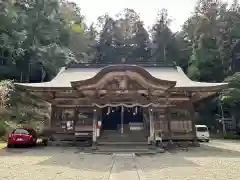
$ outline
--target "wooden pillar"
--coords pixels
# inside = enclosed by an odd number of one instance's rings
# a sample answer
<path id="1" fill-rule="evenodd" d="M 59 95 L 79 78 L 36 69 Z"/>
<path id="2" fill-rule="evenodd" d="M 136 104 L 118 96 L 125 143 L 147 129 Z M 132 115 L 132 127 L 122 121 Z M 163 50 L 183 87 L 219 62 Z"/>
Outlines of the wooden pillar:
<path id="1" fill-rule="evenodd" d="M 172 138 L 171 122 L 170 115 L 170 110 L 168 106 L 167 106 L 165 110 L 165 114 L 168 127 L 168 134 L 169 138 Z"/>
<path id="2" fill-rule="evenodd" d="M 150 130 L 150 141 L 154 142 L 152 141 L 156 140 L 154 138 L 154 132 L 155 134 L 154 127 L 154 123 L 153 112 L 152 108 L 149 108 L 149 116 Z"/>
<path id="3" fill-rule="evenodd" d="M 124 132 L 123 122 L 124 120 L 124 108 L 125 107 L 121 106 L 121 134 L 125 133 Z"/>
<path id="4" fill-rule="evenodd" d="M 195 141 L 197 141 L 196 132 L 195 123 L 196 125 L 195 112 L 194 105 L 192 99 L 192 93 L 189 93 L 189 102 L 188 100 L 189 104 L 188 102 L 189 113 L 192 123 L 192 129 L 193 137 L 193 141 L 197 142 Z"/>
<path id="5" fill-rule="evenodd" d="M 55 123 L 54 123 L 56 120 L 56 110 L 57 110 L 55 105 L 52 104 L 51 107 L 51 116 L 49 125 L 51 129 L 53 127 Z"/>
<path id="6" fill-rule="evenodd" d="M 170 111 L 170 107 L 169 94 L 167 94 L 166 99 L 166 104 L 167 106 L 165 110 L 165 114 L 168 126 L 168 135 L 171 140 L 172 140 L 172 133 L 171 126 Z"/>
<path id="7" fill-rule="evenodd" d="M 56 115 L 57 112 L 56 111 L 57 109 L 55 104 L 51 104 L 51 112 L 50 116 L 51 114 L 50 118 L 50 122 L 49 125 L 51 129 L 55 124 L 57 122 L 53 122 L 57 120 L 56 119 L 57 113 Z M 56 93 L 54 92 L 52 92 L 52 98 L 54 101 Z"/>
<path id="8" fill-rule="evenodd" d="M 74 110 L 73 124 L 73 128 L 74 138 L 74 143 L 76 146 L 76 138 L 75 134 L 76 130 L 76 123 L 78 119 L 79 109 L 79 107 L 76 107 Z"/>
<path id="9" fill-rule="evenodd" d="M 97 118 L 96 120 L 97 116 L 97 113 L 95 108 L 93 111 L 93 132 L 92 139 L 93 145 L 95 145 L 97 140 L 97 131 L 96 127 L 97 123 Z"/>
<path id="10" fill-rule="evenodd" d="M 74 120 L 73 127 L 74 125 L 73 129 L 74 127 L 74 133 L 75 131 L 75 126 L 77 121 L 78 121 L 79 107 L 76 107 L 74 110 Z"/>

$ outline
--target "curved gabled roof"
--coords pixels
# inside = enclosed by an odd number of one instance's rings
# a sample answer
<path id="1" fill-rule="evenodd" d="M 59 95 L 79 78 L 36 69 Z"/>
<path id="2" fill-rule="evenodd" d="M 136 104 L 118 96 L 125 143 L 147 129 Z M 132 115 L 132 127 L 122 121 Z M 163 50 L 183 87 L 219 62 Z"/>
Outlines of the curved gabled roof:
<path id="1" fill-rule="evenodd" d="M 15 83 L 18 85 L 27 87 L 46 88 L 71 88 L 71 82 L 78 81 L 83 81 L 92 78 L 98 74 L 103 68 L 94 68 L 88 67 L 90 68 L 62 68 L 55 78 L 48 82 L 38 83 Z M 158 79 L 168 81 L 176 81 L 176 84 L 174 88 L 178 88 L 180 89 L 185 88 L 189 88 L 189 90 L 193 88 L 198 88 L 219 87 L 224 86 L 228 83 L 215 83 L 199 82 L 193 81 L 186 76 L 186 75 L 180 67 L 144 67 L 145 70 L 149 72 L 152 76 Z"/>

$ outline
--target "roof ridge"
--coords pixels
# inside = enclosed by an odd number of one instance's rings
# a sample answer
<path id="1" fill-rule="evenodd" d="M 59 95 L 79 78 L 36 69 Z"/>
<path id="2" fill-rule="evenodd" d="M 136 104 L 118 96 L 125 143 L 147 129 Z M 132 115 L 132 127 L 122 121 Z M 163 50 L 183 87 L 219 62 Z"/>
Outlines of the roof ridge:
<path id="1" fill-rule="evenodd" d="M 105 63 L 72 63 L 67 65 L 66 68 L 66 69 L 71 68 L 101 68 L 112 65 L 116 66 L 119 65 L 132 65 L 144 67 L 176 67 L 176 65 L 172 64 L 168 63 L 170 64 L 164 63 L 152 63 L 148 62 L 150 63 L 107 63 L 109 64 Z"/>

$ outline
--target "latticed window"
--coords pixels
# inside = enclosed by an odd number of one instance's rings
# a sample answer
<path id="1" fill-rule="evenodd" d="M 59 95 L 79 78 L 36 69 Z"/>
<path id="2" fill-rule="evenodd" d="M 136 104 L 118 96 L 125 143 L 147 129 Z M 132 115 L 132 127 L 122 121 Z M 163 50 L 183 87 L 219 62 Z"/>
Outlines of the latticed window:
<path id="1" fill-rule="evenodd" d="M 226 123 L 226 127 L 228 130 L 232 130 L 233 128 L 233 127 L 232 123 Z"/>

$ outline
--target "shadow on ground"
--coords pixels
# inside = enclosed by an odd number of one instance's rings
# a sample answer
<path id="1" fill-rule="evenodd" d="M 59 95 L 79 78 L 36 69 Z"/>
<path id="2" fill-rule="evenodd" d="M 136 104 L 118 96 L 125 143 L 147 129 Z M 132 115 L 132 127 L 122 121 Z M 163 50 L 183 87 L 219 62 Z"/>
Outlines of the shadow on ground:
<path id="1" fill-rule="evenodd" d="M 240 152 L 225 150 L 205 145 L 201 145 L 201 147 L 193 148 L 189 148 L 188 151 L 174 150 L 164 153 L 152 156 L 131 157 L 123 156 L 122 157 L 110 155 L 96 154 L 85 154 L 81 153 L 81 149 L 74 147 L 44 147 L 30 148 L 4 149 L 0 150 L 0 156 L 7 156 L 5 157 L 18 156 L 23 158 L 40 157 L 44 157 L 43 159 L 38 161 L 36 165 L 43 166 L 55 166 L 74 169 L 83 171 L 94 172 L 111 172 L 114 168 L 114 172 L 121 172 L 135 170 L 140 168 L 145 171 L 164 168 L 169 167 L 198 167 L 199 165 L 187 159 L 190 157 L 204 157 L 202 158 L 211 157 L 230 157 L 228 158 L 240 157 Z"/>
<path id="2" fill-rule="evenodd" d="M 220 157 L 227 158 L 233 158 L 240 157 L 240 153 L 239 151 L 229 150 L 224 149 L 216 147 L 209 146 L 205 144 L 201 144 L 201 147 L 197 148 L 188 148 L 188 150 L 187 151 L 177 150 L 173 150 L 169 152 L 174 154 L 177 153 L 183 155 L 181 156 L 190 157 L 217 157 L 222 158 Z"/>
<path id="3" fill-rule="evenodd" d="M 91 171 L 106 172 L 110 171 L 114 167 L 114 172 L 119 172 L 135 170 L 140 167 L 146 169 L 157 169 L 167 167 L 176 167 L 180 166 L 182 167 L 197 166 L 197 165 L 181 156 L 172 158 L 169 158 L 169 154 L 164 154 L 153 156 L 132 157 L 126 156 L 120 156 L 122 157 L 112 155 L 94 154 L 82 154 L 80 150 L 76 148 L 72 147 L 47 147 L 43 148 L 42 147 L 38 148 L 33 148 L 27 149 L 23 148 L 11 149 L 7 149 L 0 151 L 0 156 L 19 156 L 23 158 L 28 158 L 32 156 L 38 156 L 48 157 L 36 164 L 42 166 L 56 166 L 67 167 L 73 169 L 87 171 Z"/>

